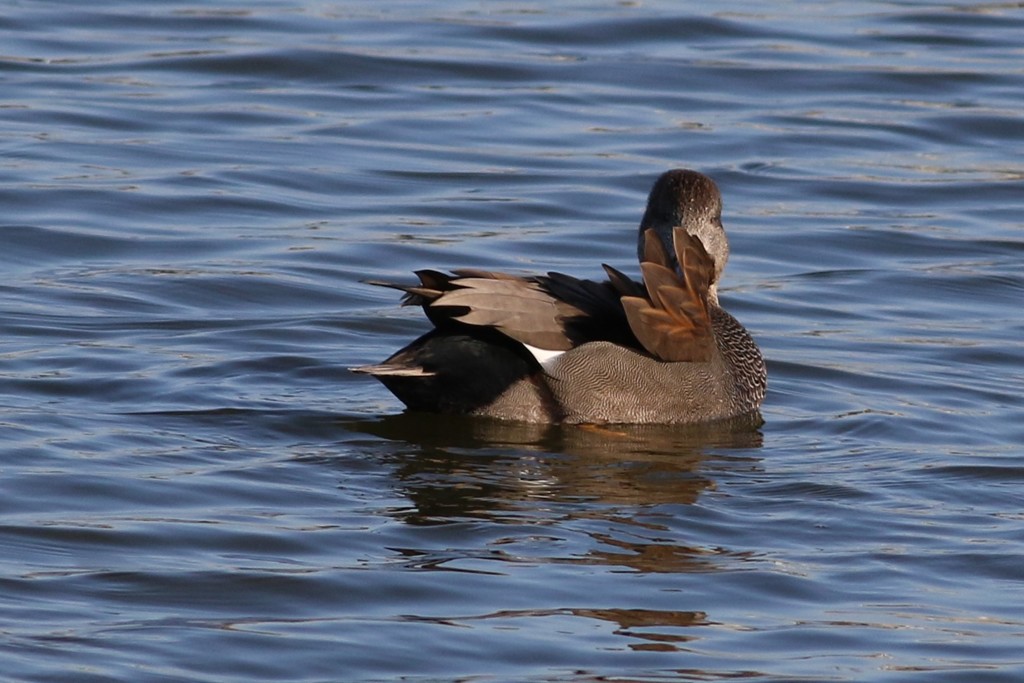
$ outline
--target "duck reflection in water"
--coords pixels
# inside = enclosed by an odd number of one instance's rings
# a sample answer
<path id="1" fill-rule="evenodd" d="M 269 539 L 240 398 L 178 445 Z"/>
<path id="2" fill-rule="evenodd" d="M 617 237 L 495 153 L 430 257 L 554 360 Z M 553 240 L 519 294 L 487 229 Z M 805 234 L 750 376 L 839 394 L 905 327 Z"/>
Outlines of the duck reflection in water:
<path id="1" fill-rule="evenodd" d="M 757 456 L 745 452 L 762 446 L 762 436 L 753 424 L 728 421 L 697 425 L 549 425 L 412 412 L 380 418 L 346 421 L 346 432 L 358 433 L 359 451 L 373 450 L 375 461 L 388 463 L 395 491 L 403 499 L 385 513 L 409 527 L 451 527 L 426 536 L 437 542 L 425 542 L 420 534 L 393 529 L 389 547 L 402 567 L 411 571 L 449 571 L 501 576 L 527 564 L 577 565 L 590 575 L 607 573 L 611 582 L 621 572 L 666 576 L 719 571 L 737 558 L 744 560 L 750 553 L 690 534 L 679 506 L 695 505 L 703 493 L 716 489 L 716 474 L 759 468 Z M 612 607 L 599 598 L 594 605 L 514 610 L 454 619 L 457 624 L 478 619 L 525 628 L 540 618 L 568 616 L 610 622 L 616 634 L 627 638 L 631 649 L 675 651 L 693 638 L 692 629 L 710 623 L 703 611 L 688 611 L 689 599 L 683 608 L 652 609 L 627 603 Z M 351 474 L 347 464 L 339 463 L 346 480 Z M 366 433 L 378 439 L 369 443 Z"/>
<path id="2" fill-rule="evenodd" d="M 703 491 L 716 487 L 710 473 L 717 469 L 756 467 L 757 458 L 743 452 L 761 448 L 764 438 L 751 419 L 687 426 L 647 425 L 621 425 L 598 427 L 529 424 L 467 417 L 409 413 L 347 423 L 347 428 L 384 439 L 383 454 L 396 465 L 397 487 L 414 505 L 394 513 L 410 524 L 442 524 L 469 517 L 500 518 L 507 514 L 515 515 L 539 501 L 579 500 L 603 507 L 693 504 Z"/>

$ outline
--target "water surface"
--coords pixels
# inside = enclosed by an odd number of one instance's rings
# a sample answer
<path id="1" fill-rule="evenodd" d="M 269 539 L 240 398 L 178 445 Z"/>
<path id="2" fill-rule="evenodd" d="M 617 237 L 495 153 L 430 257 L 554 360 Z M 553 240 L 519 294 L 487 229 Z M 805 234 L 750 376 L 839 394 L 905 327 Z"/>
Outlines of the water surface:
<path id="1" fill-rule="evenodd" d="M 1024 676 L 1024 401 L 1022 183 L 1023 10 L 1017 3 L 725 3 L 621 2 L 525 3 L 8 3 L 1 15 L 0 260 L 0 658 L 11 681 L 660 681 L 664 680 L 1015 681 Z M 678 165 L 702 170 L 720 183 L 733 251 L 721 298 L 757 338 L 769 362 L 770 385 L 760 429 L 551 428 L 407 415 L 382 386 L 345 368 L 381 359 L 427 328 L 420 311 L 398 308 L 396 294 L 359 281 L 406 278 L 413 269 L 469 266 L 598 277 L 603 261 L 635 273 L 634 231 L 654 177 Z"/>

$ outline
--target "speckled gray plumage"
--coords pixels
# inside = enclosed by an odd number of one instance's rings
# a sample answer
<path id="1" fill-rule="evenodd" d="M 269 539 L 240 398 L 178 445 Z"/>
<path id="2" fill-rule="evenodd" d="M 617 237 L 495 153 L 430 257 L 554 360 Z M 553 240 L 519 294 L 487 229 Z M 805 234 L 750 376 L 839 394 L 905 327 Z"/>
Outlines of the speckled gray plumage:
<path id="1" fill-rule="evenodd" d="M 765 395 L 766 369 L 758 346 L 739 322 L 720 307 L 716 288 L 730 251 L 721 220 L 721 197 L 712 180 L 694 171 L 677 170 L 664 173 L 653 186 L 639 231 L 638 252 L 645 281 L 639 284 L 605 265 L 608 281 L 597 282 L 555 273 L 546 276 L 522 277 L 476 270 L 456 270 L 453 275 L 419 270 L 420 284 L 410 286 L 385 284 L 407 292 L 403 303 L 421 306 L 436 328 L 378 365 L 353 369 L 376 377 L 412 410 L 466 414 L 542 423 L 698 423 L 745 415 L 757 410 Z"/>
<path id="2" fill-rule="evenodd" d="M 562 412 L 561 421 L 567 423 L 601 423 L 612 422 L 676 424 L 705 422 L 739 416 L 757 410 L 763 400 L 766 382 L 766 372 L 762 356 L 748 333 L 729 313 L 715 306 L 712 310 L 716 349 L 711 359 L 703 362 L 663 362 L 644 352 L 604 342 L 593 342 L 577 347 L 544 366 L 546 382 Z"/>

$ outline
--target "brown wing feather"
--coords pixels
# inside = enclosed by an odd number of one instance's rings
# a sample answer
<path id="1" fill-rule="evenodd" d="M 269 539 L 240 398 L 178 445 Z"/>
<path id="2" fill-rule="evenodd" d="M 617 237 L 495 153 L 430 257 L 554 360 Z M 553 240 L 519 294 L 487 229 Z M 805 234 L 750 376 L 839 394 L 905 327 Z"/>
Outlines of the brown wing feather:
<path id="1" fill-rule="evenodd" d="M 698 362 L 711 360 L 715 345 L 707 301 L 707 293 L 714 264 L 698 239 L 688 234 L 680 227 L 673 231 L 674 248 L 683 272 L 683 278 L 668 267 L 668 259 L 660 240 L 652 230 L 645 231 L 644 261 L 641 265 L 648 297 L 624 296 L 622 302 L 629 324 L 637 338 L 648 352 L 663 361 L 682 362 Z"/>
<path id="2" fill-rule="evenodd" d="M 633 281 L 633 280 L 616 269 L 604 263 L 602 266 L 606 273 L 613 288 L 619 296 L 642 296 L 644 291 L 642 286 Z"/>
<path id="3" fill-rule="evenodd" d="M 474 268 L 462 268 L 460 269 L 453 269 L 452 272 L 460 279 L 478 279 L 525 281 L 523 277 L 511 274 Z"/>
<path id="4" fill-rule="evenodd" d="M 366 284 L 400 290 L 405 293 L 401 301 L 401 306 L 418 305 L 423 306 L 425 310 L 430 303 L 442 295 L 444 291 L 451 288 L 450 283 L 452 277 L 438 271 L 428 270 L 414 271 L 420 281 L 420 285 L 412 285 L 376 280 L 364 280 Z"/>
<path id="5" fill-rule="evenodd" d="M 642 294 L 642 287 L 617 272 L 619 284 L 584 280 L 556 273 L 545 276 L 525 277 L 479 269 L 456 269 L 450 274 L 434 270 L 415 271 L 420 281 L 417 285 L 372 281 L 367 283 L 405 291 L 402 305 L 420 305 L 435 326 L 465 325 L 494 329 L 516 341 L 549 350 L 567 350 L 584 342 L 599 339 L 631 346 L 637 345 L 618 300 L 621 294 Z"/>
<path id="6" fill-rule="evenodd" d="M 693 297 L 690 291 L 676 287 L 672 288 L 663 287 L 659 291 L 659 299 L 677 324 L 686 329 L 696 329 L 699 325 L 705 312 L 702 301 Z"/>
<path id="7" fill-rule="evenodd" d="M 680 264 L 688 287 L 705 295 L 711 283 L 715 267 L 714 260 L 710 257 L 701 241 L 696 237 L 689 235 L 681 226 L 673 229 L 673 239 L 678 263 Z"/>
<path id="8" fill-rule="evenodd" d="M 455 287 L 430 304 L 432 311 L 440 308 L 455 309 L 450 316 L 454 320 L 470 325 L 493 328 L 522 343 L 550 350 L 567 350 L 573 345 L 566 333 L 563 318 L 582 314 L 578 309 L 555 298 L 540 288 L 537 283 L 521 278 L 503 276 L 499 278 L 472 277 L 453 280 Z"/>
<path id="9" fill-rule="evenodd" d="M 451 281 L 454 278 L 450 275 L 439 271 L 428 269 L 415 270 L 415 274 L 419 279 L 423 288 L 435 290 L 439 293 L 448 288 Z"/>
<path id="10" fill-rule="evenodd" d="M 649 262 L 641 263 L 641 270 L 648 297 L 658 308 L 665 308 L 665 303 L 661 300 L 660 289 L 679 288 L 679 278 L 673 271 L 661 265 Z"/>
<path id="11" fill-rule="evenodd" d="M 649 262 L 671 268 L 669 259 L 664 245 L 654 229 L 649 228 L 644 231 L 644 255 L 641 263 Z"/>

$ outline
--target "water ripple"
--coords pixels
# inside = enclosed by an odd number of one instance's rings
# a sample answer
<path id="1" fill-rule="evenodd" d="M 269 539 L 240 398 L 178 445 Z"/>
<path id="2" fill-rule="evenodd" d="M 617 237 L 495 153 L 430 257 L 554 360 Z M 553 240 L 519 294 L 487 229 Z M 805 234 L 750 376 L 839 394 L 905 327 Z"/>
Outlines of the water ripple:
<path id="1" fill-rule="evenodd" d="M 88 6 L 12 5 L 3 15 L 0 196 L 3 206 L 0 299 L 0 468 L 0 625 L 5 675 L 22 680 L 322 681 L 327 680 L 789 680 L 1016 679 L 1020 660 L 1022 368 L 1021 278 L 1020 37 L 1024 19 L 1019 3 L 765 6 L 737 0 L 709 9 L 672 3 L 356 3 L 124 6 L 102 2 Z M 705 170 L 722 186 L 732 254 L 721 297 L 765 349 L 771 378 L 762 423 L 693 429 L 545 427 L 407 414 L 383 388 L 345 368 L 378 360 L 428 328 L 420 312 L 359 280 L 407 278 L 417 268 L 477 267 L 601 277 L 601 262 L 635 272 L 633 236 L 652 178 L 675 165 Z"/>

